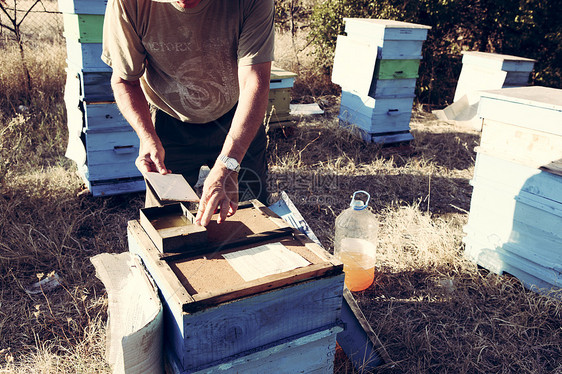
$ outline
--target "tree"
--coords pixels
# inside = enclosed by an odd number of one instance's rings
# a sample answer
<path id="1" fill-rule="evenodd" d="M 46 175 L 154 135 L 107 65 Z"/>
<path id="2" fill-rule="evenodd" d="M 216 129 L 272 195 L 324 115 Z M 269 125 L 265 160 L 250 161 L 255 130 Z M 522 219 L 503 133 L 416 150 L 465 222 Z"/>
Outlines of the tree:
<path id="1" fill-rule="evenodd" d="M 4 23 L 0 18 L 0 26 L 12 32 L 18 45 L 20 53 L 22 65 L 26 81 L 26 85 L 28 94 L 32 91 L 31 76 L 25 60 L 25 55 L 21 27 L 23 22 L 35 6 L 41 2 L 41 0 L 36 0 L 27 10 L 23 10 L 24 14 L 19 18 L 19 12 L 23 11 L 17 8 L 18 2 L 17 0 L 13 0 L 13 7 L 8 6 L 7 0 L 0 0 L 0 9 L 6 16 L 8 18 L 9 24 Z"/>

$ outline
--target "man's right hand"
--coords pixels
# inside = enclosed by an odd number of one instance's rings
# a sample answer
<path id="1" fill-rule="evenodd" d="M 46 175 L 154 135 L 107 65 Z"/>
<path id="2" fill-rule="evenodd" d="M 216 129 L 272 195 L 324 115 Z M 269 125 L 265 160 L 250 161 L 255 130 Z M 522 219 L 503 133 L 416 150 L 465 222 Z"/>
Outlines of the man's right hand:
<path id="1" fill-rule="evenodd" d="M 161 174 L 167 174 L 172 172 L 166 168 L 164 162 L 165 151 L 159 139 L 151 139 L 149 140 L 140 141 L 139 155 L 136 160 L 135 164 L 141 173 L 150 172 L 157 172 Z"/>

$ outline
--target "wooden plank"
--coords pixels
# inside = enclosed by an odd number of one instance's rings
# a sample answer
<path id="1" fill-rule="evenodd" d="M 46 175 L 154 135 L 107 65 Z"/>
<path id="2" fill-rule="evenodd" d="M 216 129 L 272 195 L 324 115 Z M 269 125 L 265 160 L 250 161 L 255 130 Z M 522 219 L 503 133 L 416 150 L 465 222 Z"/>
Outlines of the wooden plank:
<path id="1" fill-rule="evenodd" d="M 558 159 L 562 158 L 562 135 L 557 135 L 527 127 L 514 125 L 507 123 L 484 118 L 480 144 L 478 151 L 504 159 L 535 168 L 542 166 Z"/>
<path id="2" fill-rule="evenodd" d="M 89 130 L 105 130 L 109 131 L 117 128 L 130 129 L 130 125 L 122 115 L 116 103 L 114 102 L 99 102 L 91 103 L 83 102 L 85 121 L 85 127 Z"/>
<path id="3" fill-rule="evenodd" d="M 380 114 L 369 117 L 358 111 L 353 108 L 349 108 L 342 105 L 340 108 L 340 113 L 338 117 L 341 121 L 349 125 L 353 125 L 369 133 L 383 133 L 407 131 L 410 129 L 411 112 L 389 112 L 392 114 Z"/>
<path id="4" fill-rule="evenodd" d="M 539 288 L 545 291 L 552 289 L 558 290 L 562 288 L 562 272 L 560 267 L 555 268 L 552 266 L 544 267 L 517 255 L 520 254 L 526 254 L 526 249 L 514 249 L 508 250 L 511 244 L 495 245 L 491 245 L 482 241 L 478 236 L 469 236 L 464 239 L 468 246 L 466 254 L 472 260 L 485 267 L 489 270 L 498 274 L 509 273 L 519 278 L 528 288 Z"/>
<path id="5" fill-rule="evenodd" d="M 185 337 L 183 349 L 176 349 L 176 353 L 186 371 L 206 364 L 299 334 L 333 325 L 340 315 L 343 285 L 343 273 L 335 276 L 297 284 L 270 292 L 262 293 L 249 298 L 238 299 L 215 308 L 210 308 L 185 316 Z"/>
<path id="6" fill-rule="evenodd" d="M 68 39 L 66 42 L 68 64 L 74 66 L 80 70 L 84 69 L 96 71 L 111 71 L 111 68 L 101 60 L 102 48 L 102 43 L 81 43 L 73 39 Z"/>
<path id="7" fill-rule="evenodd" d="M 85 165 L 78 166 L 79 172 L 83 174 L 86 179 L 90 181 L 99 181 L 99 182 L 108 180 L 123 179 L 136 178 L 141 177 L 141 173 L 138 170 L 135 165 L 128 162 L 118 163 L 91 165 L 91 166 L 86 163 Z"/>
<path id="8" fill-rule="evenodd" d="M 474 51 L 462 51 L 461 54 L 463 55 L 462 60 L 463 65 L 468 64 L 476 65 L 489 68 L 494 70 L 515 71 L 531 73 L 536 60 L 517 56 L 493 53 Z"/>
<path id="9" fill-rule="evenodd" d="M 90 14 L 104 15 L 107 3 L 107 0 L 58 0 L 58 8 L 60 12 L 65 13 Z"/>
<path id="10" fill-rule="evenodd" d="M 430 26 L 393 20 L 385 19 L 353 18 L 344 18 L 345 28 L 345 32 L 349 35 L 369 35 L 372 39 L 395 40 L 426 40 L 428 31 L 432 28 Z"/>
<path id="11" fill-rule="evenodd" d="M 562 136 L 562 127 L 558 124 L 562 123 L 562 90 L 552 88 L 536 86 L 529 87 L 511 88 L 506 88 L 499 90 L 485 91 L 481 92 L 481 97 L 478 114 L 486 120 L 492 120 L 507 123 L 540 131 L 555 135 Z"/>
<path id="12" fill-rule="evenodd" d="M 272 344 L 221 360 L 205 368 L 184 371 L 173 352 L 169 350 L 165 352 L 170 373 L 179 374 L 187 373 L 198 374 L 211 374 L 215 373 L 232 374 L 240 373 L 249 374 L 261 374 L 271 372 L 282 374 L 307 373 L 315 374 L 334 372 L 335 334 L 342 329 L 338 326 L 290 339 L 283 339 Z"/>
<path id="13" fill-rule="evenodd" d="M 413 79 L 418 78 L 418 72 L 420 63 L 420 59 L 378 59 L 376 63 L 375 72 L 375 79 L 381 80 L 384 79 Z"/>
<path id="14" fill-rule="evenodd" d="M 220 303 L 233 300 L 250 295 L 269 291 L 269 290 L 297 284 L 299 282 L 340 274 L 339 268 L 327 268 L 325 263 L 310 265 L 304 268 L 295 269 L 284 273 L 267 276 L 254 281 L 250 281 L 236 287 L 228 287 L 222 290 L 192 295 L 195 301 L 184 308 L 185 312 L 192 313 Z"/>
<path id="15" fill-rule="evenodd" d="M 195 219 L 194 215 L 181 203 L 176 203 L 156 207 L 144 208 L 140 209 L 140 221 L 141 225 L 161 253 L 176 251 L 184 247 L 203 245 L 207 244 L 207 229 L 194 223 Z"/>
<path id="16" fill-rule="evenodd" d="M 95 256 L 90 259 L 96 270 L 96 276 L 104 283 L 108 296 L 108 307 L 109 311 L 107 341 L 107 360 L 117 372 L 131 372 L 136 367 L 141 367 L 148 372 L 157 374 L 162 373 L 163 345 L 163 309 L 155 286 L 146 273 L 137 256 L 130 253 L 111 254 L 103 253 Z"/>
<path id="17" fill-rule="evenodd" d="M 102 43 L 103 35 L 103 25 L 104 15 L 92 14 L 79 14 L 63 13 L 64 32 L 64 36 L 68 39 L 82 43 Z"/>
<path id="18" fill-rule="evenodd" d="M 554 202 L 562 203 L 562 178 L 532 166 L 528 166 L 504 157 L 500 157 L 495 153 L 491 153 L 478 149 L 474 172 L 474 183 L 478 184 L 480 180 L 487 181 L 498 184 L 502 190 L 512 196 L 516 196 L 522 191 L 550 200 Z M 517 152 L 514 148 L 513 152 Z"/>
<path id="19" fill-rule="evenodd" d="M 122 194 L 139 192 L 145 189 L 144 179 L 142 177 L 132 178 L 126 178 L 111 180 L 91 181 L 86 179 L 86 177 L 81 173 L 79 173 L 84 180 L 86 186 L 93 196 L 97 197 L 110 196 Z"/>
<path id="20" fill-rule="evenodd" d="M 83 71 L 79 72 L 82 91 L 82 97 L 84 101 L 91 102 L 99 102 L 114 101 L 114 96 L 110 81 L 111 77 L 111 72 L 107 71 L 101 72 L 89 72 Z"/>
<path id="21" fill-rule="evenodd" d="M 415 95 L 416 80 L 414 77 L 409 79 L 393 79 L 373 80 L 371 86 L 367 95 L 375 99 L 380 98 L 390 98 L 411 97 Z"/>
<path id="22" fill-rule="evenodd" d="M 115 149 L 124 148 L 123 153 L 127 153 L 126 148 L 139 148 L 139 140 L 135 131 L 130 127 L 123 127 L 121 128 L 117 128 L 98 130 L 91 130 L 87 129 L 85 132 L 86 146 L 89 151 L 97 151 L 108 150 L 112 151 Z M 119 154 L 119 151 L 115 152 Z"/>
<path id="23" fill-rule="evenodd" d="M 200 256 L 208 254 L 254 244 L 263 243 L 267 241 L 276 240 L 287 237 L 292 237 L 293 233 L 289 228 L 280 228 L 278 229 L 249 235 L 243 238 L 239 239 L 230 240 L 224 243 L 202 243 L 198 245 L 192 245 L 177 249 L 176 252 L 170 253 L 164 253 L 161 258 L 171 263 L 188 259 L 191 257 Z"/>
<path id="24" fill-rule="evenodd" d="M 331 79 L 333 83 L 340 85 L 342 89 L 354 91 L 363 96 L 367 96 L 370 90 L 375 68 L 378 50 L 376 46 L 371 46 L 368 42 L 341 35 L 338 35 L 336 44 L 335 55 Z"/>
<path id="25" fill-rule="evenodd" d="M 174 174 L 172 173 L 163 175 L 156 172 L 148 172 L 144 174 L 147 181 L 156 194 L 156 198 L 163 204 L 169 202 L 199 202 L 199 198 L 193 189 L 181 174 Z"/>
<path id="26" fill-rule="evenodd" d="M 129 251 L 140 256 L 145 266 L 160 290 L 163 301 L 175 319 L 180 332 L 183 337 L 183 313 L 182 306 L 194 300 L 185 289 L 172 270 L 165 261 L 160 260 L 159 255 L 160 253 L 148 236 L 138 221 L 129 221 L 127 228 Z"/>
<path id="27" fill-rule="evenodd" d="M 374 332 L 349 290 L 345 287 L 343 295 L 342 312 L 341 318 L 345 326 L 345 330 L 337 334 L 337 341 L 357 371 L 371 371 L 384 363 L 389 364 L 393 362 L 382 344 Z"/>

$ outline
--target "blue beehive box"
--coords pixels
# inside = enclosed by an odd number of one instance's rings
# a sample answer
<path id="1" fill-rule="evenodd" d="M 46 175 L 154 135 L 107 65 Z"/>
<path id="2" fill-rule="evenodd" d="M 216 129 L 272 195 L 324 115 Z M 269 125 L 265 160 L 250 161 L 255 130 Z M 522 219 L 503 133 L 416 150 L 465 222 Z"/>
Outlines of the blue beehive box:
<path id="1" fill-rule="evenodd" d="M 482 92 L 478 114 L 483 118 L 482 139 L 478 148 L 474 176 L 472 180 L 473 192 L 468 223 L 464 229 L 467 234 L 464 239 L 466 256 L 480 265 L 498 274 L 509 273 L 519 278 L 527 287 L 545 291 L 562 288 L 562 185 L 562 174 L 559 169 L 562 163 L 562 90 L 543 87 L 521 87 Z M 559 165 L 557 169 L 549 165 Z"/>
<path id="2" fill-rule="evenodd" d="M 107 0 L 58 0 L 59 11 L 63 13 L 67 13 L 101 15 L 105 14 L 105 10 L 107 5 Z"/>
<path id="3" fill-rule="evenodd" d="M 368 96 L 359 96 L 349 92 L 343 91 L 341 101 L 339 119 L 344 122 L 352 124 L 369 133 L 386 133 L 393 132 L 408 131 L 412 110 L 414 96 L 398 98 L 380 98 L 374 99 Z"/>

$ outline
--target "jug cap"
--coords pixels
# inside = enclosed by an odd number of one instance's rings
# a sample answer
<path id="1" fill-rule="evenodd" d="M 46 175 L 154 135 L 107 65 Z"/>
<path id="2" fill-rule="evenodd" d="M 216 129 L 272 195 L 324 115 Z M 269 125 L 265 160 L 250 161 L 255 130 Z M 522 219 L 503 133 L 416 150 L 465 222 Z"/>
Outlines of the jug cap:
<path id="1" fill-rule="evenodd" d="M 366 208 L 370 199 L 370 195 L 366 191 L 360 190 L 355 192 L 354 191 L 350 205 L 354 210 L 362 210 Z M 358 193 L 362 193 L 366 195 L 368 199 L 364 202 L 360 200 L 356 200 L 356 196 Z"/>

